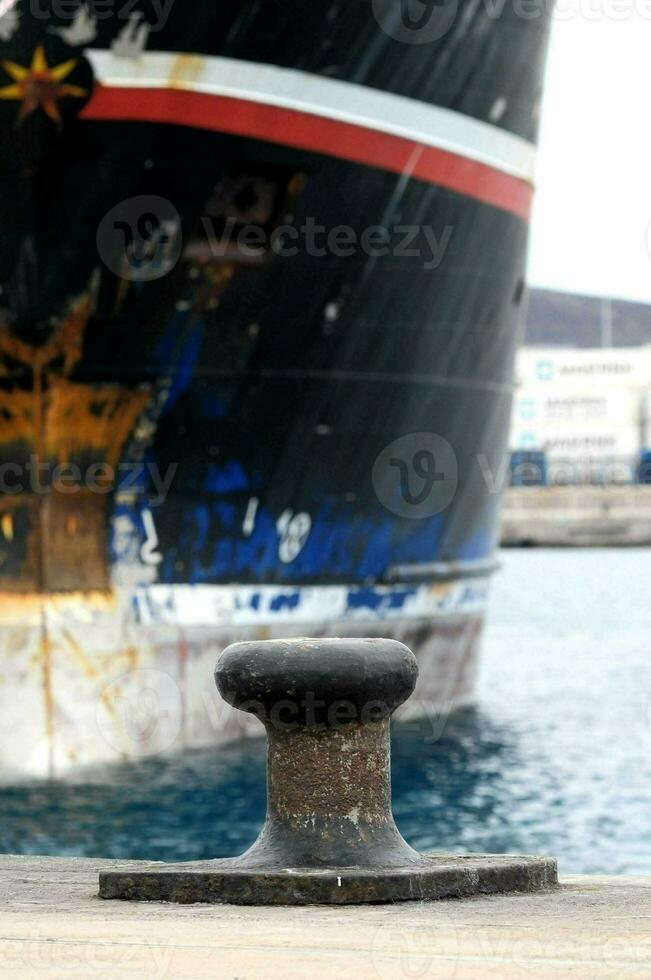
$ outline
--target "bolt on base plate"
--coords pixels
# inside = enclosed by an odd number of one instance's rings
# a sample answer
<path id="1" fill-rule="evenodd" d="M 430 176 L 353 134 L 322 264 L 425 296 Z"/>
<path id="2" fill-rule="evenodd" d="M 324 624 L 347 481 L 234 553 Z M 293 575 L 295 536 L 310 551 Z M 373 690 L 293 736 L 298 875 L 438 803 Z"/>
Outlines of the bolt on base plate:
<path id="1" fill-rule="evenodd" d="M 155 865 L 102 873 L 100 877 L 100 897 L 108 899 L 169 902 L 179 904 L 193 903 L 255 905 L 345 905 L 431 900 L 513 892 L 530 893 L 554 888 L 558 883 L 556 863 L 553 859 L 497 855 L 423 855 L 421 865 L 386 869 L 343 868 L 339 869 L 248 869 L 237 865 L 237 859 L 165 866 Z"/>

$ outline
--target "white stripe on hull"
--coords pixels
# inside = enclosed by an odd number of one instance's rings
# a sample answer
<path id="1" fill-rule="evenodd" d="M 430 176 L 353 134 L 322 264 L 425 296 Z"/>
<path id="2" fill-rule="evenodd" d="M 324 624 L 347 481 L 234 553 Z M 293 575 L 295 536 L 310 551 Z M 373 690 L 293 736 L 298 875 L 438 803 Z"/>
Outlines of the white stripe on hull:
<path id="1" fill-rule="evenodd" d="M 214 56 L 186 55 L 163 52 L 147 52 L 134 59 L 117 57 L 110 51 L 93 49 L 86 52 L 99 82 L 108 87 L 182 90 L 239 99 L 288 109 L 386 133 L 449 152 L 483 164 L 522 180 L 534 182 L 535 147 L 523 139 L 492 125 L 456 112 L 364 86 L 280 67 Z"/>
<path id="2" fill-rule="evenodd" d="M 189 627 L 228 626 L 271 626 L 275 629 L 281 624 L 326 624 L 332 628 L 339 622 L 432 619 L 457 613 L 472 614 L 484 612 L 486 607 L 489 579 L 420 586 L 393 586 L 366 588 L 339 586 L 288 587 L 268 586 L 152 586 L 137 593 L 135 599 L 138 621 L 144 625 L 185 625 Z"/>
<path id="3" fill-rule="evenodd" d="M 43 615 L 52 626 L 70 623 L 97 627 L 117 621 L 139 627 L 160 627 L 199 629 L 266 627 L 276 631 L 287 625 L 317 626 L 334 629 L 344 622 L 374 623 L 391 621 L 432 620 L 451 615 L 472 615 L 484 613 L 487 606 L 490 578 L 486 577 L 428 585 L 346 586 L 153 585 L 133 588 L 116 588 L 111 596 L 96 594 L 45 595 L 38 597 L 7 596 L 0 604 L 0 625 L 23 625 L 29 628 L 38 627 Z"/>

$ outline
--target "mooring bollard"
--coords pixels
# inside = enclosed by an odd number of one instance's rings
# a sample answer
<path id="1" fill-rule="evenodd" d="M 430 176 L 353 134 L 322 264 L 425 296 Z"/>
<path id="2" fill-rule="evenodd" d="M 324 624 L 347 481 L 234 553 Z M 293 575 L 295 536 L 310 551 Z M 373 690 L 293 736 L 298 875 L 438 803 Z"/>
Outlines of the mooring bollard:
<path id="1" fill-rule="evenodd" d="M 407 844 L 395 824 L 391 807 L 390 764 L 390 716 L 412 694 L 418 673 L 415 657 L 403 644 L 389 640 L 298 639 L 235 644 L 222 653 L 214 676 L 222 696 L 236 708 L 258 715 L 268 735 L 267 818 L 257 842 L 240 858 L 186 864 L 141 866 L 100 874 L 100 896 L 107 899 L 252 904 L 346 904 L 433 899 L 487 893 L 542 890 L 557 885 L 556 863 L 545 857 L 422 855 Z"/>

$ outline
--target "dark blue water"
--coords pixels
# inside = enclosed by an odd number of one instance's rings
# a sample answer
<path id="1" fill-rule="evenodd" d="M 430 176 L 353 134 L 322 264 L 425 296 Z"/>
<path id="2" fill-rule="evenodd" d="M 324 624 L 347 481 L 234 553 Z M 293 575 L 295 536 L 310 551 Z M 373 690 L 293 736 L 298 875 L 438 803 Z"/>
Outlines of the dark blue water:
<path id="1" fill-rule="evenodd" d="M 394 737 L 394 812 L 404 836 L 419 849 L 502 852 L 543 852 L 557 855 L 564 872 L 651 873 L 651 551 L 513 552 L 504 555 L 505 568 L 496 583 L 484 653 L 480 708 L 434 726 L 427 724 L 398 728 Z M 174 860 L 190 860 L 238 854 L 256 837 L 264 812 L 264 742 L 257 741 L 172 759 L 94 770 L 65 783 L 24 784 L 0 789 L 0 852 Z"/>

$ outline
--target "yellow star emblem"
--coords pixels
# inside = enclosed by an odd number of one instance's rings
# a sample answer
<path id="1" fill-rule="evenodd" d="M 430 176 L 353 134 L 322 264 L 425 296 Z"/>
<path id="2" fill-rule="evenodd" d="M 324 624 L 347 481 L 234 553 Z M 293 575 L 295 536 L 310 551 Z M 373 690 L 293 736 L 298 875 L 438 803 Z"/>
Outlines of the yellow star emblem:
<path id="1" fill-rule="evenodd" d="M 72 73 L 78 63 L 78 59 L 71 59 L 57 66 L 49 67 L 43 46 L 41 43 L 35 50 L 29 69 L 6 59 L 1 62 L 4 71 L 13 79 L 13 83 L 0 89 L 0 99 L 20 101 L 22 103 L 18 119 L 19 123 L 40 108 L 59 126 L 62 122 L 58 104 L 61 99 L 68 97 L 82 98 L 88 94 L 87 90 L 76 85 L 64 82 L 66 78 Z"/>

